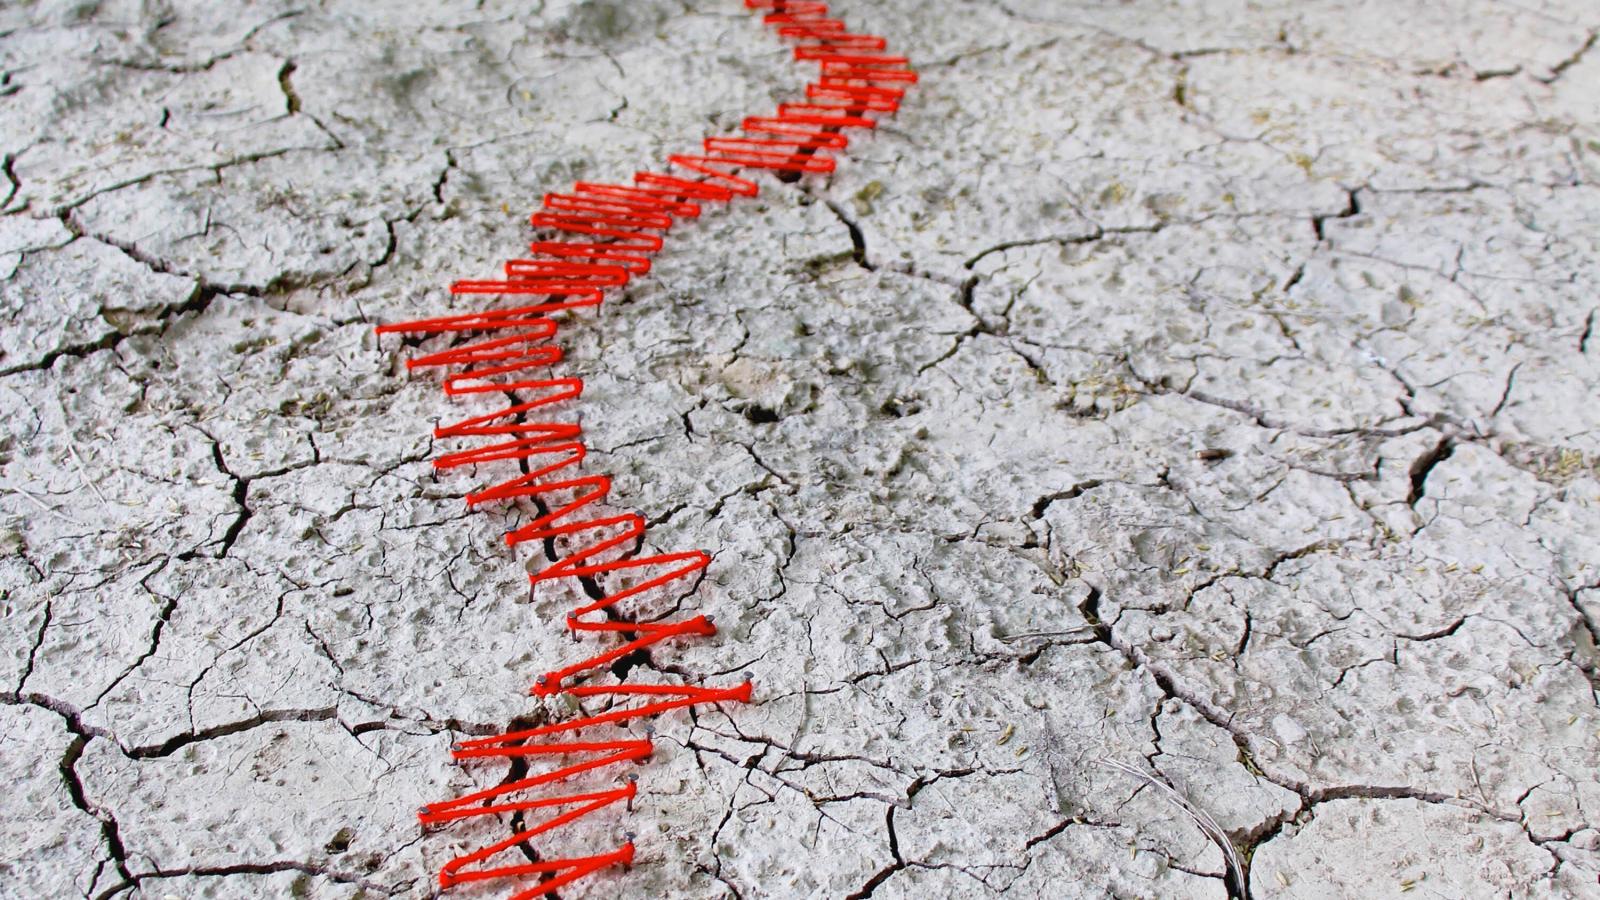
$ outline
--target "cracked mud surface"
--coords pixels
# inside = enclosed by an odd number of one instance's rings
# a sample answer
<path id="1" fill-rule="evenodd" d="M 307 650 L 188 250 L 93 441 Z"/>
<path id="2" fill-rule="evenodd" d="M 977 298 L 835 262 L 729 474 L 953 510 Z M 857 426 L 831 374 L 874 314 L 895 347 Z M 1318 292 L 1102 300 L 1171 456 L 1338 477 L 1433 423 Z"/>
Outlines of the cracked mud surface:
<path id="1" fill-rule="evenodd" d="M 1593 897 L 1600 864 L 1600 187 L 1600 16 L 1580 0 L 1522 3 L 845 2 L 839 12 L 912 55 L 925 77 L 899 115 L 853 148 L 832 180 L 780 186 L 681 229 L 648 278 L 562 331 L 596 470 L 617 475 L 616 496 L 649 516 L 658 546 L 715 551 L 697 603 L 724 625 L 720 638 L 655 653 L 660 671 L 754 677 L 757 705 L 666 717 L 637 813 L 593 818 L 561 839 L 592 853 L 635 831 L 642 864 L 563 892 L 563 897 L 1222 897 L 1243 892 L 1217 845 L 1156 791 L 1098 762 L 1109 757 L 1157 773 L 1231 836 L 1254 897 Z M 580 176 L 612 180 L 793 93 L 806 76 L 733 0 L 677 3 L 35 2 L 0 8 L 0 405 L 1 770 L 14 795 L 0 813 L 0 895 L 30 897 L 428 896 L 438 864 L 505 826 L 418 834 L 413 809 L 505 773 L 447 764 L 449 743 L 533 712 L 528 679 L 571 653 L 557 596 L 534 601 L 500 535 L 519 514 L 466 514 L 458 496 L 479 481 L 430 474 L 427 422 L 456 414 L 428 379 L 407 379 L 371 326 L 445 309 L 448 278 L 484 276 L 528 238 L 521 211 Z"/>

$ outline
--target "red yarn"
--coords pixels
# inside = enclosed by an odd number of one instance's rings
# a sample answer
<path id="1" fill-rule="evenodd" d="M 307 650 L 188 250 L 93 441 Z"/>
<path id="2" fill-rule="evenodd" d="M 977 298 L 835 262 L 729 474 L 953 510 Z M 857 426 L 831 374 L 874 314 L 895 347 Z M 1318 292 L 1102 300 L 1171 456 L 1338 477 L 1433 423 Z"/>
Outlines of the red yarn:
<path id="1" fill-rule="evenodd" d="M 744 0 L 783 36 L 796 41 L 795 59 L 819 63 L 820 79 L 806 88 L 807 103 L 781 103 L 774 115 L 744 118 L 739 135 L 706 137 L 699 153 L 669 155 L 666 173 L 636 172 L 630 185 L 578 182 L 568 193 L 548 193 L 530 223 L 564 237 L 531 243 L 534 258 L 507 261 L 502 279 L 456 281 L 451 294 L 544 299 L 507 308 L 484 309 L 380 326 L 377 333 L 423 335 L 484 333 L 482 340 L 408 359 L 407 369 L 443 368 L 446 395 L 505 394 L 519 398 L 506 407 L 435 428 L 434 437 L 494 439 L 438 456 L 436 470 L 514 462 L 521 473 L 465 496 L 470 506 L 530 499 L 540 514 L 505 535 L 509 546 L 536 540 L 558 557 L 529 576 L 533 586 L 562 578 L 582 578 L 590 601 L 566 613 L 565 625 L 572 633 L 613 633 L 622 639 L 594 655 L 538 676 L 530 694 L 596 701 L 600 710 L 567 721 L 462 741 L 451 749 L 456 760 L 548 757 L 562 766 L 425 807 L 418 814 L 425 827 L 486 815 L 539 812 L 548 818 L 449 862 L 439 872 L 440 887 L 493 879 L 532 878 L 511 900 L 542 896 L 609 867 L 630 864 L 636 851 L 630 837 L 609 853 L 492 865 L 492 859 L 537 837 L 637 797 L 636 776 L 629 774 L 622 788 L 540 796 L 537 791 L 586 773 L 649 759 L 654 742 L 623 731 L 615 739 L 578 739 L 577 732 L 609 729 L 692 705 L 751 701 L 751 682 L 716 688 L 686 684 L 584 683 L 632 655 L 669 639 L 712 636 L 717 632 L 710 616 L 696 615 L 668 623 L 624 610 L 680 580 L 691 593 L 711 559 L 703 550 L 641 554 L 646 522 L 637 512 L 603 515 L 587 508 L 609 498 L 611 477 L 580 472 L 587 451 L 575 422 L 534 420 L 580 398 L 583 380 L 543 374 L 563 359 L 552 314 L 601 304 L 604 292 L 650 270 L 650 260 L 677 219 L 698 217 L 702 204 L 758 194 L 759 186 L 740 172 L 766 169 L 791 176 L 834 171 L 832 152 L 848 147 L 847 128 L 875 128 L 874 114 L 895 112 L 905 85 L 917 81 L 904 56 L 887 55 L 882 37 L 851 33 L 820 1 Z M 608 576 L 616 589 L 603 590 L 594 576 Z"/>

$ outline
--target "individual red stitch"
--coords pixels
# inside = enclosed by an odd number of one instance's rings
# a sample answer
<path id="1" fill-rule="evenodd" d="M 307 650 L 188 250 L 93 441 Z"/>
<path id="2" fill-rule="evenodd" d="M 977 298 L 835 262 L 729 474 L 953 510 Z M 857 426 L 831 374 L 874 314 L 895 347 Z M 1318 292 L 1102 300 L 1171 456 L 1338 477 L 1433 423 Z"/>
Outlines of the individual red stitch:
<path id="1" fill-rule="evenodd" d="M 646 522 L 638 513 L 600 514 L 613 486 L 609 476 L 580 472 L 587 451 L 576 422 L 533 420 L 579 398 L 583 381 L 544 374 L 563 359 L 553 314 L 600 305 L 605 291 L 646 272 L 676 220 L 699 217 L 702 204 L 758 194 L 759 186 L 740 172 L 768 169 L 784 180 L 835 170 L 831 153 L 848 147 L 847 128 L 873 129 L 876 114 L 892 113 L 917 74 L 877 36 L 851 33 L 842 21 L 828 18 L 828 4 L 811 0 L 745 0 L 781 37 L 795 41 L 794 59 L 818 63 L 820 77 L 806 88 L 806 102 L 783 103 L 772 116 L 747 116 L 738 135 L 707 136 L 699 153 L 669 155 L 666 172 L 638 171 L 629 185 L 579 182 L 567 193 L 548 193 L 530 223 L 559 237 L 531 242 L 532 258 L 508 260 L 501 279 L 456 281 L 449 287 L 453 297 L 543 297 L 543 302 L 456 312 L 377 328 L 378 334 L 438 335 L 483 334 L 482 339 L 408 359 L 407 369 L 441 368 L 446 395 L 505 394 L 516 398 L 508 406 L 434 428 L 435 438 L 494 438 L 489 442 L 442 454 L 433 461 L 437 470 L 514 462 L 521 474 L 465 495 L 469 506 L 529 499 L 539 514 L 505 535 L 510 546 L 539 541 L 554 558 L 529 576 L 532 586 L 570 577 L 581 580 L 590 600 L 566 613 L 565 625 L 574 635 L 614 633 L 621 639 L 606 649 L 538 676 L 529 693 L 542 697 L 560 695 L 601 708 L 564 722 L 464 740 L 451 749 L 456 761 L 508 758 L 566 760 L 553 769 L 423 807 L 417 815 L 425 828 L 492 814 L 550 813 L 549 817 L 447 863 L 438 874 L 441 887 L 486 880 L 536 878 L 511 900 L 539 897 L 613 866 L 631 864 L 636 854 L 631 838 L 605 853 L 493 865 L 495 857 L 622 802 L 630 810 L 639 790 L 631 773 L 622 787 L 531 797 L 533 791 L 612 767 L 645 762 L 654 750 L 651 738 L 577 739 L 577 733 L 619 728 L 675 710 L 717 702 L 751 702 L 751 682 L 721 687 L 663 683 L 595 683 L 631 657 L 669 639 L 715 635 L 713 618 L 699 614 L 675 621 L 649 614 L 648 599 L 679 581 L 692 593 L 712 557 L 700 550 L 642 554 Z"/>
<path id="2" fill-rule="evenodd" d="M 513 259 L 503 264 L 507 278 L 520 278 L 548 284 L 553 276 L 561 276 L 567 283 L 584 285 L 615 286 L 625 285 L 629 279 L 629 274 L 623 266 L 587 263 L 573 263 L 559 260 Z"/>
<path id="3" fill-rule="evenodd" d="M 840 100 L 845 101 L 849 108 L 860 108 L 867 111 L 886 112 L 897 111 L 899 99 L 904 95 L 900 90 L 856 86 L 824 78 L 819 82 L 806 85 L 807 98 Z"/>

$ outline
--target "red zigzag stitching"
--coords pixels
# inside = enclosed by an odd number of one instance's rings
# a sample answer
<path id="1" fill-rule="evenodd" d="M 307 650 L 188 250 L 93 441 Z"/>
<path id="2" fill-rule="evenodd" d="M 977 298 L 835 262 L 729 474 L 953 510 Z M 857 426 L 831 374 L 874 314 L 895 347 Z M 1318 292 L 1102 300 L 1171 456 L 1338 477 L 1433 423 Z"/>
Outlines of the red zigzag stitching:
<path id="1" fill-rule="evenodd" d="M 631 185 L 579 182 L 566 194 L 547 194 L 531 224 L 572 237 L 532 243 L 533 258 L 508 261 L 503 279 L 455 282 L 451 293 L 519 298 L 516 305 L 380 326 L 378 334 L 489 334 L 482 340 L 409 359 L 407 368 L 444 368 L 443 391 L 450 396 L 498 392 L 527 400 L 435 429 L 435 437 L 495 439 L 436 458 L 437 470 L 514 461 L 524 473 L 466 497 L 469 506 L 530 498 L 540 514 L 506 535 L 507 544 L 541 541 L 556 560 L 530 576 L 533 585 L 562 578 L 582 578 L 592 601 L 566 614 L 566 627 L 573 632 L 611 632 L 623 639 L 607 650 L 538 677 L 532 695 L 595 699 L 604 711 L 550 725 L 467 740 L 451 749 L 456 760 L 550 757 L 565 763 L 558 768 L 426 806 L 418 814 L 424 827 L 480 816 L 539 811 L 546 819 L 443 865 L 439 885 L 534 876 L 538 881 L 511 896 L 518 900 L 544 895 L 611 866 L 631 864 L 635 850 L 631 838 L 607 853 L 495 866 L 491 859 L 537 837 L 636 796 L 636 779 L 606 790 L 538 796 L 536 791 L 585 773 L 649 758 L 654 742 L 623 731 L 617 739 L 583 740 L 576 733 L 702 704 L 751 700 L 751 683 L 722 687 L 664 684 L 580 684 L 583 678 L 666 639 L 717 633 L 709 615 L 669 622 L 624 618 L 618 605 L 705 571 L 711 557 L 700 550 L 641 555 L 646 521 L 637 513 L 585 516 L 585 508 L 608 498 L 610 477 L 579 473 L 586 451 L 576 423 L 534 420 L 550 408 L 579 398 L 582 380 L 537 376 L 562 359 L 552 313 L 600 305 L 604 292 L 644 272 L 676 219 L 698 217 L 701 203 L 757 194 L 758 184 L 739 175 L 742 170 L 773 170 L 786 180 L 835 169 L 828 152 L 847 147 L 846 129 L 871 129 L 878 114 L 895 112 L 906 84 L 917 81 L 905 57 L 889 55 L 882 37 L 852 33 L 819 2 L 744 0 L 784 37 L 795 41 L 794 58 L 818 62 L 822 75 L 806 88 L 806 102 L 781 104 L 773 116 L 745 118 L 740 135 L 705 137 L 701 153 L 669 155 L 666 173 L 637 172 Z M 605 577 L 615 590 L 601 589 L 595 577 Z"/>

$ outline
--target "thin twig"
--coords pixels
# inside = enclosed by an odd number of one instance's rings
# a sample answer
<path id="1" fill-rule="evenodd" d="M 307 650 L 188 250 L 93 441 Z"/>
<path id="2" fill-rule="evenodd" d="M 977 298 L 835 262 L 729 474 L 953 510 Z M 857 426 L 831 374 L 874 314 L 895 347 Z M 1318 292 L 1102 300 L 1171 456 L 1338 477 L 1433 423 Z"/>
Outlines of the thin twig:
<path id="1" fill-rule="evenodd" d="M 68 443 L 68 449 L 76 462 L 81 480 L 97 497 L 106 511 L 110 513 L 110 504 L 95 482 L 88 477 L 87 466 L 73 443 Z"/>
<path id="2" fill-rule="evenodd" d="M 3 490 L 14 492 L 24 497 L 48 513 L 64 521 L 77 526 L 82 526 L 82 523 L 63 513 L 58 509 L 46 503 L 28 491 L 18 487 L 10 487 Z"/>

